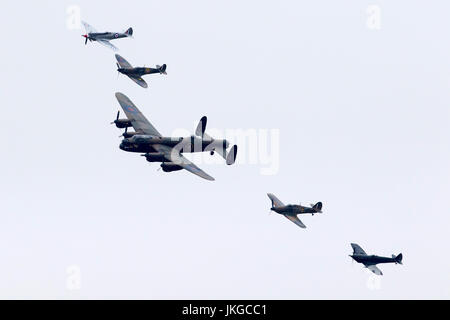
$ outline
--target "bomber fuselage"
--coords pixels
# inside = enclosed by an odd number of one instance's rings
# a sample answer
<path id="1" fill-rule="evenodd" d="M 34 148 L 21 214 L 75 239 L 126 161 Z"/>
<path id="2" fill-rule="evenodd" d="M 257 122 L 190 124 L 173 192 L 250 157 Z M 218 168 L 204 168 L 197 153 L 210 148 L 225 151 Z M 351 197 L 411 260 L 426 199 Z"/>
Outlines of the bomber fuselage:
<path id="1" fill-rule="evenodd" d="M 150 153 L 156 151 L 153 147 L 155 144 L 168 146 L 177 150 L 181 153 L 186 152 L 184 153 L 202 152 L 207 151 L 214 152 L 214 150 L 223 149 L 227 149 L 229 145 L 228 141 L 221 139 L 205 140 L 193 136 L 189 137 L 160 137 L 138 134 L 134 134 L 132 137 L 123 139 L 119 147 L 124 151 L 141 153 L 144 152 Z"/>

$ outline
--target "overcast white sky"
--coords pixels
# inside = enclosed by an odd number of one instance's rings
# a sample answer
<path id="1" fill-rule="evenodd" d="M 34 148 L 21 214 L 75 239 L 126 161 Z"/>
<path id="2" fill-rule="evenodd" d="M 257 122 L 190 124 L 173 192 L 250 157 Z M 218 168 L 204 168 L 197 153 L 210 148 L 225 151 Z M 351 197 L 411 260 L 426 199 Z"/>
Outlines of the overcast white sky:
<path id="1" fill-rule="evenodd" d="M 2 40 L 0 84 L 2 117 L 0 132 L 4 142 L 1 149 L 0 298 L 208 298 L 265 299 L 346 298 L 369 299 L 422 298 L 450 298 L 449 216 L 449 165 L 450 45 L 448 39 L 450 4 L 442 1 L 326 1 L 151 1 L 7 1 L 0 12 Z M 262 164 L 199 165 L 217 180 L 209 182 L 186 172 L 164 173 L 138 155 L 118 150 L 120 130 L 110 125 L 119 107 L 114 95 L 117 90 L 127 94 L 162 134 L 170 135 L 176 129 L 194 130 L 199 117 L 207 115 L 212 129 L 279 129 L 279 172 L 275 175 L 261 175 Z M 69 30 L 66 26 L 68 5 L 79 5 L 82 18 L 101 31 L 122 31 L 132 25 L 135 38 L 114 41 L 123 56 L 136 66 L 167 63 L 168 76 L 149 75 L 147 91 L 123 76 L 117 78 L 113 51 L 91 42 L 85 47 L 82 30 Z M 265 193 L 274 192 L 284 203 L 324 202 L 324 215 L 300 216 L 308 228 L 304 231 L 279 215 L 269 213 L 270 202 Z M 358 242 L 367 252 L 382 255 L 404 253 L 404 265 L 379 265 L 385 275 L 376 281 L 362 266 L 351 262 L 351 242 Z M 367 28 L 367 6 L 378 5 L 381 10 L 381 30 Z M 80 288 L 70 286 L 74 275 L 81 275 Z M 241 146 L 240 155 L 246 155 L 246 146 Z M 74 265 L 76 273 L 66 272 Z"/>

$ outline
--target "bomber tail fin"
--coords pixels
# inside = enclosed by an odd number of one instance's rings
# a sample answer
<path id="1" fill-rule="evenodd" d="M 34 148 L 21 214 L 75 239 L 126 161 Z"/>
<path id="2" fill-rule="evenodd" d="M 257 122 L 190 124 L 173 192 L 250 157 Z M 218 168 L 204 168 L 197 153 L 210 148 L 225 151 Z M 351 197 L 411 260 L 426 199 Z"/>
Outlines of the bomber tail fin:
<path id="1" fill-rule="evenodd" d="M 398 256 L 392 255 L 393 260 L 394 258 L 395 263 L 402 264 L 402 260 L 403 256 L 401 252 L 400 254 L 396 255 Z"/>
<path id="2" fill-rule="evenodd" d="M 216 152 L 226 160 L 226 165 L 231 165 L 235 163 L 237 155 L 237 145 L 233 145 L 227 153 L 228 143 L 226 140 L 223 140 L 223 146 L 221 147 L 214 146 L 214 148 L 205 148 L 205 151 L 210 151 L 212 156 Z M 206 133 L 207 117 L 203 116 L 200 120 L 195 131 L 195 135 L 200 137 L 204 140 L 208 140 L 212 142 L 214 139 Z M 165 71 L 166 66 L 165 64 L 158 69 L 164 68 Z"/>

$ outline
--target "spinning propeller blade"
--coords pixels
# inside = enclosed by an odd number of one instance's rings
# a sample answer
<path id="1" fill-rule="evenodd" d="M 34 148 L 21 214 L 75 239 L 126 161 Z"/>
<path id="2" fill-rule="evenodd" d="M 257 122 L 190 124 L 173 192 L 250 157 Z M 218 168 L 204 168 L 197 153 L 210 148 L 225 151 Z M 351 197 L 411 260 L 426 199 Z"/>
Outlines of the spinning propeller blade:
<path id="1" fill-rule="evenodd" d="M 117 113 L 117 116 L 115 121 L 111 122 L 111 124 L 114 124 L 116 120 L 117 121 L 119 119 L 120 113 L 120 109 Z"/>
<path id="2" fill-rule="evenodd" d="M 127 134 L 128 127 L 125 127 L 125 130 L 123 134 L 118 137 L 120 138 L 121 137 L 125 137 Z"/>

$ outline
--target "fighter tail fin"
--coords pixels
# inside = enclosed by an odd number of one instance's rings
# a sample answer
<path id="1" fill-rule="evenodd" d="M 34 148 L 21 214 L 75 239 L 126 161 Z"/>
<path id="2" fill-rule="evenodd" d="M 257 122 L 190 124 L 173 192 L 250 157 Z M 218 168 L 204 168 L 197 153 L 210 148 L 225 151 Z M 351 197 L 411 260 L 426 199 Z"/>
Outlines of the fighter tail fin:
<path id="1" fill-rule="evenodd" d="M 163 74 L 167 74 L 166 71 L 167 65 L 165 64 L 161 65 L 163 66 L 159 66 L 159 69 L 158 67 L 160 73 Z"/>
<path id="2" fill-rule="evenodd" d="M 403 256 L 401 252 L 400 254 L 396 255 L 398 256 L 392 255 L 393 260 L 394 258 L 395 263 L 402 264 L 402 260 Z"/>
<path id="3" fill-rule="evenodd" d="M 133 34 L 133 30 L 131 27 L 125 31 L 125 34 L 128 36 L 132 36 Z"/>
<path id="4" fill-rule="evenodd" d="M 313 207 L 314 210 L 318 212 L 322 212 L 322 202 L 317 202 Z"/>

